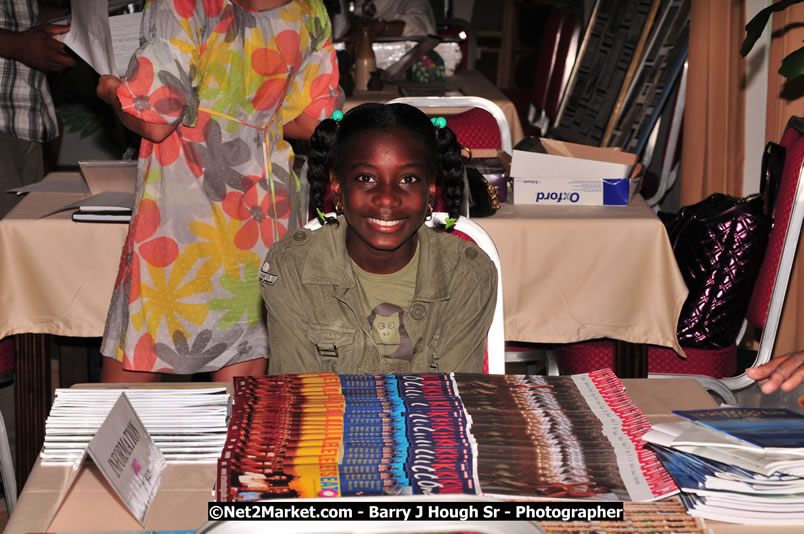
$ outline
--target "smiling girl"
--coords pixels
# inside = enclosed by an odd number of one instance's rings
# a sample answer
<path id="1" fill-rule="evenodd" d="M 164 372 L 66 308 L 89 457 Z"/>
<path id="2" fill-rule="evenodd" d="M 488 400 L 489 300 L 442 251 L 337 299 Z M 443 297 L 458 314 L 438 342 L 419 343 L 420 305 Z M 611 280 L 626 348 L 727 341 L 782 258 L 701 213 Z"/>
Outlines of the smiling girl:
<path id="1" fill-rule="evenodd" d="M 423 224 L 432 211 L 437 177 L 441 176 L 450 217 L 457 218 L 463 187 L 463 165 L 455 136 L 447 127 L 437 128 L 419 109 L 403 104 L 364 104 L 347 113 L 339 123 L 330 118 L 321 123 L 312 137 L 308 177 L 315 206 L 321 209 L 325 182 L 330 181 L 338 218 L 329 218 L 320 230 L 301 229 L 289 234 L 270 249 L 259 274 L 267 310 L 270 350 L 269 373 L 335 372 L 340 373 L 481 372 L 486 338 L 496 303 L 497 273 L 492 261 L 475 245 Z"/>

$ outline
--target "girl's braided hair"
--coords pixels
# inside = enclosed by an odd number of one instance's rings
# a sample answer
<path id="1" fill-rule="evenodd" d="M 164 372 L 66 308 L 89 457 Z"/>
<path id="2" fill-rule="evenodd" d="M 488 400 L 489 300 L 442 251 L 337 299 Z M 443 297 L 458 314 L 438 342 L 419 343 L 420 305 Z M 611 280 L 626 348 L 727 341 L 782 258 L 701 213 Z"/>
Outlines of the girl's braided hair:
<path id="1" fill-rule="evenodd" d="M 454 133 L 448 127 L 436 128 L 428 117 L 417 108 L 406 104 L 387 104 L 367 103 L 356 107 L 345 114 L 339 123 L 330 118 L 321 122 L 311 137 L 311 147 L 308 159 L 308 178 L 312 208 L 324 211 L 324 200 L 330 169 L 337 169 L 341 162 L 344 147 L 352 139 L 367 132 L 384 131 L 400 128 L 407 130 L 423 147 L 437 183 L 443 184 L 443 198 L 450 218 L 459 217 L 464 185 L 463 176 L 464 171 L 461 150 Z"/>

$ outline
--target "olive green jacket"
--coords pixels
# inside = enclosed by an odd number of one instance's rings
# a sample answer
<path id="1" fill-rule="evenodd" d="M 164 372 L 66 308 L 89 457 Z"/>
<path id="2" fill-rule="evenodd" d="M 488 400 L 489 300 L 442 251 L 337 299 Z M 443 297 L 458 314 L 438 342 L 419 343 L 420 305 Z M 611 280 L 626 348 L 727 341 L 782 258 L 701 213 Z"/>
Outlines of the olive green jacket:
<path id="1" fill-rule="evenodd" d="M 412 361 L 381 358 L 362 308 L 350 258 L 345 247 L 346 223 L 342 216 L 338 225 L 330 224 L 314 231 L 302 229 L 287 235 L 270 248 L 260 272 L 263 299 L 266 304 L 270 351 L 269 372 L 273 374 L 291 374 L 312 372 L 363 373 L 482 372 L 486 337 L 496 305 L 497 272 L 493 263 L 480 248 L 455 236 L 435 231 L 423 225 L 418 231 L 419 245 L 419 261 L 415 294 L 402 320 L 415 350 Z"/>

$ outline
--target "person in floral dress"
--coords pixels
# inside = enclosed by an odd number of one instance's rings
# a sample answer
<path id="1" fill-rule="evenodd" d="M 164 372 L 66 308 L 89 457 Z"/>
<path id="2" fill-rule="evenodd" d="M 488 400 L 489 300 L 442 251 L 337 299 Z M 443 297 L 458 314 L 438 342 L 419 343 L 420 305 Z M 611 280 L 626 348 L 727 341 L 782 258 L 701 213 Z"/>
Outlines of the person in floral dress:
<path id="1" fill-rule="evenodd" d="M 152 0 L 146 5 L 141 26 L 141 46 L 132 58 L 123 81 L 115 76 L 102 76 L 96 92 L 113 107 L 124 124 L 143 137 L 139 157 L 135 209 L 123 250 L 101 349 L 104 357 L 102 381 L 154 381 L 165 373 L 188 374 L 212 371 L 214 380 L 230 381 L 232 376 L 264 374 L 268 345 L 258 274 L 268 247 L 285 234 L 303 224 L 299 180 L 292 170 L 293 153 L 285 137 L 309 138 L 316 125 L 342 103 L 329 20 L 320 0 Z"/>

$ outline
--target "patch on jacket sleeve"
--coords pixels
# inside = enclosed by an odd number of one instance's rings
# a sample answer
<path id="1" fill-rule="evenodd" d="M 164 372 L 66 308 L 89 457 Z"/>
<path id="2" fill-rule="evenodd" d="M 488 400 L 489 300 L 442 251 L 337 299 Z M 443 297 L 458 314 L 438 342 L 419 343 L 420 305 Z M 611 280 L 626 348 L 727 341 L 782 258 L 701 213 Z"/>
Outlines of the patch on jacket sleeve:
<path id="1" fill-rule="evenodd" d="M 268 261 L 265 261 L 260 269 L 258 274 L 258 278 L 260 282 L 263 286 L 267 285 L 272 286 L 278 281 L 279 275 L 275 273 L 270 272 L 270 265 Z"/>

